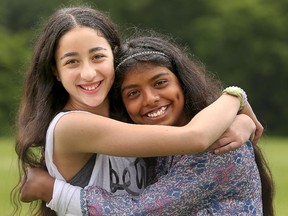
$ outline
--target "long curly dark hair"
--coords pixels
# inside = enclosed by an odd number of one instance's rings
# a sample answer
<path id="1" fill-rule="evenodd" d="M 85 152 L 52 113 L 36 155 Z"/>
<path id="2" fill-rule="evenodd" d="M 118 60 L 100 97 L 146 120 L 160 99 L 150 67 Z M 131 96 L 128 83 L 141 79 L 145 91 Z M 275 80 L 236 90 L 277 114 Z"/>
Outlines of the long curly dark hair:
<path id="1" fill-rule="evenodd" d="M 190 120 L 200 111 L 217 99 L 220 95 L 222 90 L 221 83 L 214 77 L 212 73 L 207 73 L 203 64 L 197 59 L 187 53 L 185 48 L 178 45 L 173 39 L 155 32 L 153 31 L 142 31 L 136 29 L 136 33 L 123 44 L 116 58 L 116 65 L 114 86 L 111 94 L 112 100 L 116 106 L 112 107 L 116 114 L 117 112 L 121 118 L 126 117 L 126 121 L 132 122 L 123 104 L 121 97 L 121 85 L 127 72 L 137 66 L 148 63 L 153 65 L 166 67 L 175 74 L 179 81 L 183 91 L 185 100 L 185 106 L 184 106 L 186 117 Z M 261 178 L 262 190 L 263 212 L 265 216 L 273 216 L 274 214 L 273 202 L 274 192 L 274 185 L 271 172 L 262 152 L 258 146 L 254 146 L 255 158 Z M 124 61 L 123 60 L 136 53 L 147 52 L 145 51 L 159 52 L 164 53 L 165 56 L 157 54 L 139 55 Z M 152 167 L 155 165 L 155 161 L 150 158 L 146 162 Z"/>

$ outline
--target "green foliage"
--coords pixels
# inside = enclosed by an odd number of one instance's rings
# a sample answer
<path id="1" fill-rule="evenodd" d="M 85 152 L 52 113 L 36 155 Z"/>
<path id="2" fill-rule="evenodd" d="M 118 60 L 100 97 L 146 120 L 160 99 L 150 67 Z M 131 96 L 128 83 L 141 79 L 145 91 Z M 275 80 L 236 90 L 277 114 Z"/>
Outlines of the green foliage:
<path id="1" fill-rule="evenodd" d="M 58 7 L 67 5 L 90 4 L 95 7 L 107 12 L 119 27 L 120 32 L 125 36 L 131 32 L 130 27 L 151 28 L 162 33 L 174 36 L 179 43 L 185 45 L 190 51 L 204 62 L 208 70 L 216 74 L 222 80 L 224 85 L 239 85 L 247 91 L 250 102 L 258 117 L 270 134 L 285 135 L 288 128 L 288 113 L 286 95 L 288 91 L 288 60 L 288 29 L 286 25 L 288 18 L 288 1 L 262 0 L 245 0 L 239 1 L 223 0 L 219 1 L 211 0 L 204 1 L 200 0 L 159 0 L 155 1 L 149 0 L 81 0 L 64 0 L 60 2 L 56 0 L 47 1 L 27 0 L 0 0 L 0 33 L 1 45 L 0 61 L 1 79 L 0 115 L 1 129 L 0 134 L 6 134 L 8 129 L 14 121 L 15 112 L 20 94 L 20 89 L 23 72 L 29 62 L 31 51 L 31 42 L 35 37 L 35 27 Z"/>
<path id="2" fill-rule="evenodd" d="M 16 34 L 12 34 L 4 29 L 0 29 L 0 42 L 1 40 L 0 49 L 0 84 L 1 88 L 0 93 L 0 122 L 2 123 L 1 127 L 0 136 L 11 132 L 11 127 L 13 124 L 18 103 L 20 97 L 21 87 L 24 72 L 25 65 L 30 55 L 30 51 L 27 44 L 28 43 L 29 33 L 23 31 Z"/>
<path id="3" fill-rule="evenodd" d="M 66 3 L 69 1 L 63 1 L 59 2 L 58 0 L 40 1 L 36 0 L 24 0 L 20 1 L 16 0 L 1 0 L 4 8 L 7 9 L 3 11 L 5 14 L 4 18 L 2 21 L 5 26 L 12 32 L 16 32 L 29 29 L 32 31 L 36 24 L 40 18 L 45 18 L 51 14 L 56 5 L 57 7 L 62 3 Z"/>
<path id="4" fill-rule="evenodd" d="M 263 4 L 263 1 L 255 1 L 247 0 L 242 2 L 228 1 L 222 1 L 226 4 L 212 4 L 215 13 L 201 18 L 194 21 L 194 26 L 198 34 L 193 46 L 200 56 L 204 56 L 204 60 L 212 71 L 218 72 L 223 82 L 229 85 L 234 84 L 240 85 L 246 89 L 250 100 L 259 118 L 263 122 L 270 132 L 283 134 L 287 131 L 286 122 L 288 119 L 288 110 L 283 103 L 288 88 L 287 83 L 288 79 L 288 75 L 285 69 L 288 68 L 287 56 L 288 52 L 288 41 L 286 36 L 288 32 L 285 23 L 287 19 L 287 14 L 284 10 L 279 8 L 280 4 L 267 1 Z"/>

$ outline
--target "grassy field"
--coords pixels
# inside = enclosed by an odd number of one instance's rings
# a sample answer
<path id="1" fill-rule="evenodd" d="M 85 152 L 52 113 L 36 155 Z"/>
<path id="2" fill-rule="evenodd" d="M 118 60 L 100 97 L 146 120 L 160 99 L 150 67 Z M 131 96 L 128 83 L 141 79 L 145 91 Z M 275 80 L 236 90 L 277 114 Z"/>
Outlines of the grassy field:
<path id="1" fill-rule="evenodd" d="M 274 180 L 276 190 L 275 193 L 274 205 L 276 210 L 276 216 L 288 216 L 288 160 L 287 156 L 288 150 L 288 138 L 269 138 L 263 137 L 259 144 L 263 150 L 264 155 L 265 155 L 271 169 Z"/>
<path id="2" fill-rule="evenodd" d="M 276 216 L 288 216 L 288 171 L 288 161 L 287 157 L 288 149 L 288 138 L 273 138 L 263 137 L 259 143 L 267 159 L 273 174 L 274 179 L 276 186 L 276 191 L 274 203 L 276 211 Z M 12 207 L 10 203 L 10 199 L 9 194 L 13 187 L 16 183 L 18 179 L 17 169 L 16 166 L 17 162 L 13 147 L 14 147 L 13 139 L 5 138 L 0 138 L 0 157 L 1 161 L 0 166 L 1 179 L 0 186 L 0 207 L 1 211 L 0 215 L 7 216 L 12 212 Z M 27 209 L 27 203 L 24 208 Z"/>

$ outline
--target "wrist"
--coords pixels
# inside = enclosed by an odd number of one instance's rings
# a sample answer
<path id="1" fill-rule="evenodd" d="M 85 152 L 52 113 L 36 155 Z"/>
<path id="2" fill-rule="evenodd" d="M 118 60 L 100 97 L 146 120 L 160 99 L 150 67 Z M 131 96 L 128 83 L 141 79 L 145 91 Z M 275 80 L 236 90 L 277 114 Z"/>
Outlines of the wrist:
<path id="1" fill-rule="evenodd" d="M 226 94 L 234 96 L 239 98 L 240 100 L 240 104 L 239 111 L 240 111 L 244 108 L 247 103 L 248 99 L 247 101 L 247 95 L 245 91 L 241 88 L 236 86 L 231 86 L 226 88 L 225 88 L 222 93 L 222 94 Z"/>
<path id="2" fill-rule="evenodd" d="M 55 179 L 49 176 L 49 178 L 46 178 L 42 185 L 42 187 L 39 191 L 39 195 L 41 200 L 45 201 L 47 203 L 51 201 L 52 200 L 54 185 Z"/>

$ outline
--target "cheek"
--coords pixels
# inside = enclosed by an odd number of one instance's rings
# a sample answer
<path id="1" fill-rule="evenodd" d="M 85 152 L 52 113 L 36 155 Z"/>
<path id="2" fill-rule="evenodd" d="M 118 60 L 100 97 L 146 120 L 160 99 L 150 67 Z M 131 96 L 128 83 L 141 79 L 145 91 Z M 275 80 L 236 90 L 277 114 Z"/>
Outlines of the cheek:
<path id="1" fill-rule="evenodd" d="M 131 113 L 133 113 L 133 109 L 134 111 L 133 107 L 134 106 L 130 103 L 126 101 L 124 101 L 124 104 L 125 108 L 130 116 Z"/>
<path id="2" fill-rule="evenodd" d="M 109 65 L 111 64 L 106 64 L 106 65 L 104 64 L 101 69 L 102 73 L 105 74 L 106 77 L 114 80 L 115 75 L 114 70 L 113 64 Z"/>
<path id="3" fill-rule="evenodd" d="M 177 97 L 180 103 L 181 102 L 183 106 L 184 104 L 184 100 L 185 102 L 184 96 L 182 92 L 180 92 L 177 96 Z"/>
<path id="4" fill-rule="evenodd" d="M 111 88 L 114 82 L 115 77 L 114 70 L 110 77 L 111 78 L 110 82 L 110 86 Z"/>
<path id="5" fill-rule="evenodd" d="M 58 76 L 63 86 L 67 86 L 68 84 L 68 86 L 74 83 L 77 78 L 78 74 L 77 71 L 62 71 L 58 73 Z"/>
<path id="6" fill-rule="evenodd" d="M 110 87 L 112 87 L 115 77 L 114 68 L 112 64 L 112 66 L 108 65 L 107 66 L 103 66 L 101 69 L 101 72 L 104 77 L 105 77 L 106 81 L 108 81 Z"/>
<path id="7" fill-rule="evenodd" d="M 135 101 L 125 101 L 124 99 L 123 103 L 124 101 L 124 105 L 128 113 L 132 119 L 136 117 L 135 116 L 139 115 L 139 111 L 140 111 L 138 103 Z"/>
<path id="8" fill-rule="evenodd" d="M 185 101 L 184 95 L 181 89 L 177 89 L 174 94 L 176 101 L 176 103 L 179 108 L 180 109 L 184 109 L 184 105 Z"/>
<path id="9" fill-rule="evenodd" d="M 184 110 L 185 99 L 183 94 L 181 92 L 178 96 L 179 103 L 178 101 L 179 104 L 180 110 Z"/>

